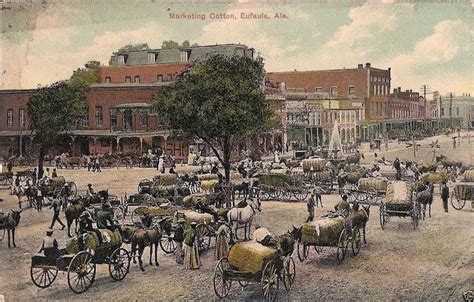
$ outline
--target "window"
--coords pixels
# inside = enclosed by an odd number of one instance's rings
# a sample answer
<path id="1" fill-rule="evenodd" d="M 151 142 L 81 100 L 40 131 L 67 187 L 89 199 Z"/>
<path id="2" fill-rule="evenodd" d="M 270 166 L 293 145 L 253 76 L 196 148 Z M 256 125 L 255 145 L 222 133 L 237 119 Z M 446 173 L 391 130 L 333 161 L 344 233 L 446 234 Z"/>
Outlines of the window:
<path id="1" fill-rule="evenodd" d="M 24 109 L 20 109 L 19 112 L 19 123 L 20 127 L 25 127 L 25 111 Z"/>
<path id="2" fill-rule="evenodd" d="M 163 75 L 162 74 L 158 74 L 157 77 L 157 81 L 159 82 L 163 82 Z"/>
<path id="3" fill-rule="evenodd" d="M 170 82 L 172 81 L 173 77 L 174 76 L 170 73 L 168 74 L 167 75 L 167 81 Z"/>
<path id="4" fill-rule="evenodd" d="M 7 125 L 9 128 L 13 127 L 13 111 L 12 109 L 8 109 L 7 112 Z"/>
<path id="5" fill-rule="evenodd" d="M 323 90 L 322 87 L 316 87 L 315 90 L 316 93 L 320 93 L 324 91 Z"/>
<path id="6" fill-rule="evenodd" d="M 96 126 L 98 127 L 102 127 L 103 123 L 103 115 L 102 106 L 96 106 L 95 108 L 96 112 L 95 114 L 96 122 Z"/>
<path id="7" fill-rule="evenodd" d="M 373 88 L 373 95 L 376 95 L 376 86 L 374 83 Z"/>
<path id="8" fill-rule="evenodd" d="M 330 95 L 333 96 L 337 96 L 337 86 L 332 86 L 334 87 L 331 87 L 330 91 Z"/>
<path id="9" fill-rule="evenodd" d="M 149 53 L 148 56 L 148 63 L 155 63 L 156 59 L 156 57 L 154 53 Z"/>
<path id="10" fill-rule="evenodd" d="M 111 77 L 107 76 L 106 78 L 105 76 L 105 83 L 111 83 Z"/>
<path id="11" fill-rule="evenodd" d="M 87 107 L 85 108 L 86 112 L 85 115 L 82 121 L 82 125 L 85 127 L 88 127 L 89 125 L 89 108 Z"/>
<path id="12" fill-rule="evenodd" d="M 134 78 L 134 82 L 136 83 L 140 83 L 140 76 L 136 75 Z"/>
<path id="13" fill-rule="evenodd" d="M 140 116 L 141 120 L 141 126 L 145 127 L 148 126 L 148 113 L 146 111 L 142 111 L 144 112 L 141 112 Z"/>
<path id="14" fill-rule="evenodd" d="M 460 111 L 458 106 L 456 109 L 456 115 L 459 116 L 460 115 Z"/>
<path id="15" fill-rule="evenodd" d="M 180 60 L 181 62 L 185 62 L 188 61 L 188 53 L 184 51 L 180 53 Z"/>
<path id="16" fill-rule="evenodd" d="M 348 92 L 350 96 L 355 96 L 356 94 L 355 86 L 349 86 L 349 90 Z"/>
<path id="17" fill-rule="evenodd" d="M 130 76 L 126 76 L 125 79 L 125 83 L 130 83 L 131 81 L 131 77 Z"/>
<path id="18" fill-rule="evenodd" d="M 112 109 L 110 112 L 110 119 L 111 127 L 116 127 L 117 125 L 117 111 L 116 109 Z"/>
<path id="19" fill-rule="evenodd" d="M 125 56 L 123 55 L 119 55 L 117 60 L 118 62 L 118 64 L 125 64 Z"/>

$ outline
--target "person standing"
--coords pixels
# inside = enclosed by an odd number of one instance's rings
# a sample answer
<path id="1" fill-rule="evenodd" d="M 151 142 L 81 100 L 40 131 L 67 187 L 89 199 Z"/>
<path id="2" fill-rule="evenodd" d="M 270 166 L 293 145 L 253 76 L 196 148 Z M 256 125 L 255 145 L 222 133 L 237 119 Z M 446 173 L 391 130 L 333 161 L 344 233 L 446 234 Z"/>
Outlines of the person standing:
<path id="1" fill-rule="evenodd" d="M 448 212 L 448 206 L 449 192 L 449 188 L 447 185 L 446 181 L 443 181 L 441 196 L 443 204 L 444 211 L 447 212 Z"/>
<path id="2" fill-rule="evenodd" d="M 95 160 L 95 171 L 97 172 L 101 172 L 100 159 L 99 155 L 98 154 Z"/>
<path id="3" fill-rule="evenodd" d="M 53 216 L 51 224 L 50 229 L 54 229 L 53 228 L 56 221 L 62 226 L 61 229 L 62 231 L 65 227 L 65 226 L 62 222 L 59 217 L 60 212 L 61 204 L 60 200 L 55 196 L 52 203 L 50 207 L 50 209 L 53 209 Z"/>
<path id="4" fill-rule="evenodd" d="M 13 168 L 13 160 L 10 158 L 7 163 L 7 169 L 9 173 L 11 173 Z"/>
<path id="5" fill-rule="evenodd" d="M 43 238 L 42 246 L 38 252 L 39 253 L 43 252 L 45 256 L 49 259 L 53 260 L 57 259 L 60 255 L 61 253 L 58 247 L 58 243 L 56 239 L 53 236 L 53 231 L 52 229 L 48 229 L 46 233 L 46 237 Z"/>
<path id="6" fill-rule="evenodd" d="M 322 208 L 323 207 L 322 200 L 322 190 L 320 186 L 315 186 L 315 188 L 313 190 L 315 198 L 315 202 L 316 208 L 318 205 L 318 200 Z"/>
<path id="7" fill-rule="evenodd" d="M 194 269 L 199 269 L 200 262 L 197 243 L 196 238 L 196 228 L 197 222 L 192 222 L 190 228 L 184 232 L 184 268 L 193 270 Z"/>
<path id="8" fill-rule="evenodd" d="M 50 178 L 51 174 L 50 176 L 50 172 L 49 168 L 46 168 L 44 173 L 43 176 L 43 177 L 47 177 Z"/>
<path id="9" fill-rule="evenodd" d="M 215 260 L 219 260 L 228 256 L 229 247 L 228 246 L 228 239 L 230 236 L 230 230 L 226 223 L 226 222 L 222 217 L 218 219 L 219 227 L 216 233 L 216 239 Z"/>
<path id="10" fill-rule="evenodd" d="M 306 222 L 310 222 L 313 221 L 314 217 L 315 207 L 315 200 L 314 191 L 311 191 L 311 192 L 306 199 L 308 215 Z"/>
<path id="11" fill-rule="evenodd" d="M 184 231 L 184 225 L 185 219 L 181 217 L 181 218 L 178 219 L 178 224 L 175 230 L 175 232 L 173 238 L 176 244 L 175 257 L 176 263 L 182 265 L 183 263 L 183 251 Z"/>
<path id="12" fill-rule="evenodd" d="M 37 168 L 34 168 L 33 173 L 32 171 L 31 176 L 33 184 L 34 185 L 38 184 L 37 183 L 37 179 L 38 175 L 37 172 Z"/>
<path id="13" fill-rule="evenodd" d="M 53 168 L 53 172 L 52 173 L 51 178 L 57 178 L 58 176 L 56 169 L 57 168 Z"/>

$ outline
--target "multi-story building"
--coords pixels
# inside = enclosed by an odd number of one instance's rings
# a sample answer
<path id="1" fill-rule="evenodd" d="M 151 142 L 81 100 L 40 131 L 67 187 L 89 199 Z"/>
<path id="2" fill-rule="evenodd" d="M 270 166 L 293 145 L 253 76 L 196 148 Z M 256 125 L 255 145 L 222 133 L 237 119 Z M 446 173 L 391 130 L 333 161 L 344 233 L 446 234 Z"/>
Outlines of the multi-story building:
<path id="1" fill-rule="evenodd" d="M 474 97 L 472 97 L 468 94 L 465 94 L 461 96 L 455 96 L 451 95 L 447 96 L 438 96 L 437 101 L 439 105 L 440 111 L 438 122 L 443 126 L 449 128 L 460 128 L 469 129 L 474 127 Z"/>
<path id="2" fill-rule="evenodd" d="M 385 69 L 372 68 L 370 63 L 359 64 L 357 68 L 328 70 L 306 71 L 276 72 L 267 73 L 267 85 L 283 87 L 286 89 L 295 89 L 307 93 L 326 94 L 328 99 L 362 99 L 364 108 L 364 118 L 360 118 L 362 126 L 361 136 L 367 139 L 375 136 L 386 129 L 386 120 L 388 117 L 388 101 L 390 92 L 391 78 L 391 68 Z"/>

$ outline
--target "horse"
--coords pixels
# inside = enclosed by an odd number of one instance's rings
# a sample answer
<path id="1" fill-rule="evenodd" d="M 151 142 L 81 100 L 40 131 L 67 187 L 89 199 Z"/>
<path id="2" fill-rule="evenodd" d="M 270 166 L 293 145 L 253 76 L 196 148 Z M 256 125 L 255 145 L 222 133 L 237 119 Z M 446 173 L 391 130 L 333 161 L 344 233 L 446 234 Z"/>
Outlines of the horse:
<path id="1" fill-rule="evenodd" d="M 345 158 L 345 162 L 348 164 L 353 164 L 358 165 L 360 162 L 361 158 L 364 159 L 365 159 L 364 155 L 358 151 L 357 150 L 356 154 L 348 156 Z"/>
<path id="2" fill-rule="evenodd" d="M 360 204 L 356 203 L 353 206 L 353 213 L 349 216 L 350 221 L 350 225 L 353 229 L 356 228 L 362 229 L 363 243 L 367 245 L 366 234 L 366 226 L 370 216 L 370 205 L 366 206 L 362 205 L 362 209 L 359 209 L 359 205 Z M 355 213 L 359 213 L 358 212 L 363 214 L 362 219 L 350 219 L 351 217 L 355 217 Z"/>
<path id="3" fill-rule="evenodd" d="M 69 203 L 65 210 L 65 214 L 67 225 L 67 231 L 68 237 L 72 237 L 70 233 L 70 229 L 73 222 L 75 222 L 75 229 L 77 229 L 78 219 L 82 213 L 86 210 L 84 203 L 81 199 L 82 198 L 78 198 L 69 202 Z"/>
<path id="4" fill-rule="evenodd" d="M 250 187 L 249 182 L 242 182 L 242 183 L 234 185 L 232 188 L 232 196 L 234 200 L 237 192 L 238 194 L 237 196 L 240 198 L 242 194 L 245 199 L 249 193 L 249 191 Z"/>
<path id="5" fill-rule="evenodd" d="M 370 172 L 368 169 L 364 168 L 356 172 L 341 172 L 337 177 L 339 188 L 342 189 L 347 183 L 356 184 L 360 178 L 364 178 L 369 176 Z"/>
<path id="6" fill-rule="evenodd" d="M 8 234 L 8 246 L 10 249 L 11 245 L 11 241 L 14 248 L 15 246 L 16 248 L 15 239 L 15 230 L 19 223 L 21 216 L 21 214 L 22 210 L 16 211 L 12 209 L 6 216 L 1 214 L 0 219 L 0 225 L 2 229 L 6 229 Z"/>
<path id="7" fill-rule="evenodd" d="M 463 167 L 463 163 L 460 161 L 452 160 L 448 160 L 446 156 L 442 155 L 438 155 L 440 156 L 435 156 L 436 160 L 436 163 L 441 164 L 444 170 L 445 169 L 447 171 L 451 170 L 451 171 L 455 172 Z"/>
<path id="8" fill-rule="evenodd" d="M 42 209 L 43 201 L 43 197 L 39 195 L 40 190 L 35 186 L 28 185 L 28 187 L 26 189 L 25 194 L 29 203 L 29 205 L 31 208 L 34 204 L 37 211 L 41 211 Z"/>
<path id="9" fill-rule="evenodd" d="M 422 215 L 422 217 L 424 221 L 426 217 L 426 209 L 428 204 L 429 210 L 429 218 L 431 218 L 431 207 L 433 200 L 433 195 L 434 187 L 432 183 L 431 182 L 428 186 L 424 185 L 418 187 L 417 189 L 416 200 L 417 204 L 419 204 L 423 205 L 422 210 L 423 217 Z"/>
<path id="10" fill-rule="evenodd" d="M 255 202 L 253 199 L 249 199 L 247 206 L 243 208 L 239 208 L 233 207 L 227 214 L 227 220 L 231 226 L 232 235 L 230 235 L 238 241 L 237 230 L 238 225 L 244 225 L 244 239 L 247 240 L 250 236 L 250 230 L 253 218 L 253 217 L 257 212 L 261 212 L 261 204 L 258 199 Z"/>

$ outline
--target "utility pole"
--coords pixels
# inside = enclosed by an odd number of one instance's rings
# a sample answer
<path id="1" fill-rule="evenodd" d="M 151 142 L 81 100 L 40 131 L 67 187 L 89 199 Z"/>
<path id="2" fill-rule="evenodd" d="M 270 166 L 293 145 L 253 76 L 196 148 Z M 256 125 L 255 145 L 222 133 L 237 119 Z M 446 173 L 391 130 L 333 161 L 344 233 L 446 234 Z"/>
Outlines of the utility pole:
<path id="1" fill-rule="evenodd" d="M 450 120 L 450 124 L 451 130 L 453 129 L 453 125 L 452 112 L 452 100 L 453 96 L 451 91 L 450 96 L 450 103 L 449 110 Z"/>

